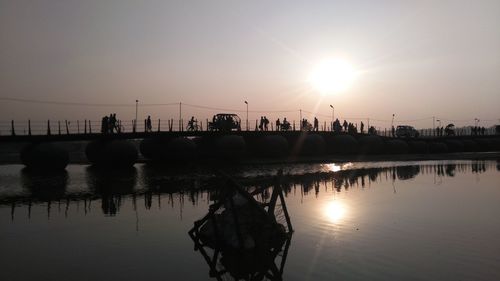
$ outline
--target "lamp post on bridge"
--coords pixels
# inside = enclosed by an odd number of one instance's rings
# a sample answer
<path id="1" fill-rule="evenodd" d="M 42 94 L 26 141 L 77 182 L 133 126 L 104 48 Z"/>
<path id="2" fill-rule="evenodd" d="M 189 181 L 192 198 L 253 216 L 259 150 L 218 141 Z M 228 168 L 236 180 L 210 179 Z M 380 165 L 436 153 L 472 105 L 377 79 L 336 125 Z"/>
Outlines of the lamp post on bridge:
<path id="1" fill-rule="evenodd" d="M 244 103 L 246 104 L 246 129 L 247 131 L 249 130 L 249 126 L 248 111 L 248 103 L 245 99 Z"/>
<path id="2" fill-rule="evenodd" d="M 134 134 L 135 133 L 137 128 L 138 110 L 138 102 L 139 102 L 137 98 L 135 102 L 136 102 L 135 118 L 133 129 Z"/>
<path id="3" fill-rule="evenodd" d="M 333 105 L 330 104 L 330 107 L 332 108 L 332 112 L 331 127 L 332 132 L 333 130 L 334 116 L 334 109 Z"/>
<path id="4" fill-rule="evenodd" d="M 392 137 L 395 137 L 395 133 L 394 122 L 395 115 L 393 112 L 392 116 L 391 125 L 391 133 Z"/>

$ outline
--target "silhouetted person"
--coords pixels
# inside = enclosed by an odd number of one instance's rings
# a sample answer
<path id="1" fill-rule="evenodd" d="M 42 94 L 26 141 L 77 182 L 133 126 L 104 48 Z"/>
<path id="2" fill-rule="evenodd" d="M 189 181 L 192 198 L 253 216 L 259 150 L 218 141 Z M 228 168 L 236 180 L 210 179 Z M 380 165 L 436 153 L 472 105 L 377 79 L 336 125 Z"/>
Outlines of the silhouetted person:
<path id="1" fill-rule="evenodd" d="M 116 114 L 110 114 L 109 121 L 109 128 L 111 133 L 113 133 L 115 129 L 118 134 L 119 131 L 119 127 L 118 129 L 117 123 Z"/>
<path id="2" fill-rule="evenodd" d="M 268 131 L 268 126 L 270 121 L 268 120 L 266 116 L 264 116 L 264 127 L 265 131 Z"/>
<path id="3" fill-rule="evenodd" d="M 362 135 L 364 132 L 364 124 L 361 120 L 360 127 L 360 131 Z"/>
<path id="4" fill-rule="evenodd" d="M 319 123 L 319 122 L 317 118 L 315 116 L 314 121 L 314 131 L 318 131 L 319 127 L 318 129 Z"/>
<path id="5" fill-rule="evenodd" d="M 281 126 L 280 127 L 282 131 L 288 131 L 290 128 L 290 123 L 287 121 L 286 116 L 283 120 L 283 122 Z"/>
<path id="6" fill-rule="evenodd" d="M 276 131 L 280 131 L 280 127 L 281 125 L 279 117 L 276 121 Z"/>
<path id="7" fill-rule="evenodd" d="M 146 131 L 148 132 L 152 132 L 152 123 L 151 118 L 148 114 L 148 116 L 146 120 Z"/>
<path id="8" fill-rule="evenodd" d="M 263 131 L 264 125 L 264 117 L 262 116 L 260 117 L 259 130 L 262 131 Z"/>
<path id="9" fill-rule="evenodd" d="M 339 119 L 336 119 L 334 123 L 334 131 L 338 133 L 341 132 L 342 128 L 341 124 L 340 123 Z"/>
<path id="10" fill-rule="evenodd" d="M 109 133 L 109 118 L 108 116 L 104 116 L 102 119 L 101 128 L 101 133 L 105 133 L 105 134 Z"/>
<path id="11" fill-rule="evenodd" d="M 188 122 L 188 130 L 193 131 L 197 130 L 197 121 L 194 117 L 193 115 L 190 120 Z"/>
<path id="12" fill-rule="evenodd" d="M 307 119 L 303 118 L 305 119 L 302 119 L 301 125 L 301 129 L 305 131 L 305 130 L 309 130 L 308 122 Z"/>
<path id="13" fill-rule="evenodd" d="M 374 126 L 370 126 L 370 128 L 368 130 L 368 134 L 375 135 L 377 134 L 376 130 Z"/>
<path id="14" fill-rule="evenodd" d="M 357 129 L 354 125 L 353 123 L 349 123 L 348 126 L 348 133 L 351 134 L 355 134 L 357 133 Z"/>
<path id="15" fill-rule="evenodd" d="M 112 112 L 109 116 L 108 121 L 108 129 L 110 133 L 113 133 L 114 131 L 114 124 L 115 122 L 113 120 L 113 115 Z"/>
<path id="16" fill-rule="evenodd" d="M 344 131 L 346 131 L 347 133 L 348 128 L 348 124 L 346 120 L 345 119 L 343 123 Z"/>

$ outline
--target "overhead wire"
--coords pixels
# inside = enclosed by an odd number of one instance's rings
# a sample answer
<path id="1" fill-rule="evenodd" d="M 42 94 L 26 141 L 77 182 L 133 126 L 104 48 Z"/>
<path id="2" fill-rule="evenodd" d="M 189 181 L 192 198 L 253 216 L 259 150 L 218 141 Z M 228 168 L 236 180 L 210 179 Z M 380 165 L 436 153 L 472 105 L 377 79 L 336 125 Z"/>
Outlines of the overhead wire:
<path id="1" fill-rule="evenodd" d="M 235 112 L 244 113 L 242 112 L 257 113 L 296 113 L 301 112 L 328 118 L 332 117 L 330 115 L 312 112 L 307 110 L 297 109 L 275 110 L 251 110 L 228 108 L 215 107 L 177 102 L 173 102 L 169 103 L 139 103 L 139 106 L 144 107 L 167 106 L 185 106 L 198 109 L 220 111 Z M 25 103 L 45 104 L 67 106 L 103 107 L 135 107 L 137 103 L 97 103 L 75 102 L 70 102 L 49 100 L 31 99 L 8 97 L 0 97 L 0 101 L 7 101 Z M 476 120 L 474 119 L 448 119 L 435 116 L 436 117 L 427 117 L 415 119 L 410 119 L 404 120 L 396 119 L 397 122 L 415 122 L 433 119 L 454 122 L 467 122 Z M 371 118 L 367 117 L 343 117 L 343 119 L 358 120 L 368 120 L 378 122 L 392 122 L 392 120 Z M 499 120 L 497 119 L 478 119 L 486 122 Z"/>

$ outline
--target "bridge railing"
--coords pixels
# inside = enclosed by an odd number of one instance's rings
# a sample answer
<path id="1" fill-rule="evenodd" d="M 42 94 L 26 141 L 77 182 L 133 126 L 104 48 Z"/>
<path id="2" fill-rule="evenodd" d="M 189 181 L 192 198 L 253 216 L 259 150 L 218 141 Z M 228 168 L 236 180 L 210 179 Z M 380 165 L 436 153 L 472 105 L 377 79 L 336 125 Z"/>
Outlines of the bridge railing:
<path id="1" fill-rule="evenodd" d="M 30 135 L 89 134 L 102 133 L 102 120 L 82 119 L 84 120 L 20 120 L 0 121 L 0 135 Z M 150 132 L 171 132 L 188 131 L 188 120 L 182 119 L 152 119 Z M 134 120 L 117 120 L 113 133 L 121 133 L 144 132 L 148 131 L 145 120 L 138 120 L 136 124 Z M 421 137 L 436 137 L 445 136 L 446 134 L 435 129 L 429 128 L 417 130 Z M 466 136 L 475 135 L 471 127 L 455 128 L 455 135 L 460 136 Z M 248 129 L 244 120 L 241 129 L 251 131 L 259 130 L 259 120 L 250 120 Z M 379 136 L 392 137 L 393 135 L 391 128 L 375 127 Z M 208 126 L 209 119 L 198 120 L 196 130 L 201 131 L 208 131 Z M 331 122 L 323 121 L 318 124 L 318 131 L 331 131 L 332 126 Z M 476 132 L 476 135 L 495 135 L 497 133 L 494 127 L 490 127 Z M 300 131 L 300 122 L 294 120 L 290 120 L 290 131 Z M 268 131 L 276 131 L 275 121 L 271 121 L 268 126 Z M 366 134 L 366 126 L 364 132 Z"/>
<path id="2" fill-rule="evenodd" d="M 22 120 L 0 121 L 0 135 L 40 135 L 79 134 L 102 133 L 102 120 L 97 120 L 86 119 L 82 120 L 48 120 L 44 121 L 36 120 Z M 139 121 L 131 120 L 117 120 L 113 128 L 113 133 L 147 132 L 147 131 L 156 132 L 170 132 L 188 131 L 192 129 L 188 127 L 188 120 L 180 119 L 151 119 L 151 127 L 148 131 L 146 120 Z M 248 129 L 244 120 L 241 130 L 246 131 L 252 131 L 259 130 L 259 120 L 249 121 Z M 208 125 L 209 119 L 197 121 L 195 131 L 209 131 Z M 318 131 L 331 131 L 331 124 L 328 122 L 318 123 Z M 300 131 L 300 126 L 298 121 L 292 120 L 290 126 L 290 131 Z M 275 122 L 270 122 L 266 131 L 276 131 Z"/>

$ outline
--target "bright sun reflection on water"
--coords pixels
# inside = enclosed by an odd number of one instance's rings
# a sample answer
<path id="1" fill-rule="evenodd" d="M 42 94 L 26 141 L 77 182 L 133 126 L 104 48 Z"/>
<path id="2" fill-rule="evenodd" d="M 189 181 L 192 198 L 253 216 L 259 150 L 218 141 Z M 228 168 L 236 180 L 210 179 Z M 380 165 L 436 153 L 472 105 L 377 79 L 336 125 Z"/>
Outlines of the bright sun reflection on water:
<path id="1" fill-rule="evenodd" d="M 341 170 L 343 170 L 352 166 L 352 163 L 348 163 L 340 164 L 330 163 L 332 164 L 324 164 L 324 166 L 328 172 L 337 172 Z"/>
<path id="2" fill-rule="evenodd" d="M 347 211 L 345 204 L 344 204 L 339 201 L 330 201 L 332 202 L 328 202 L 324 208 L 324 214 L 327 219 L 332 223 L 337 223 L 341 221 L 345 216 Z"/>

